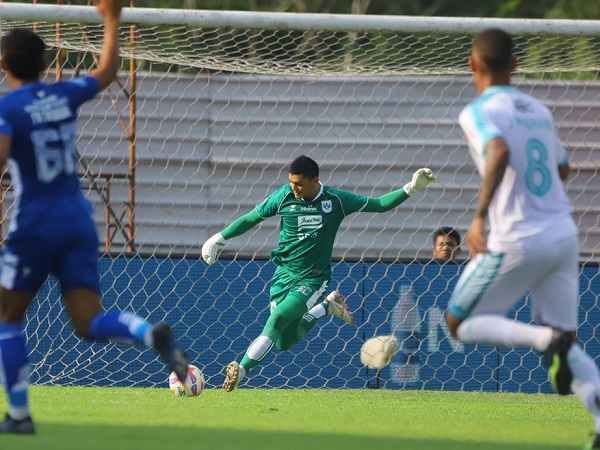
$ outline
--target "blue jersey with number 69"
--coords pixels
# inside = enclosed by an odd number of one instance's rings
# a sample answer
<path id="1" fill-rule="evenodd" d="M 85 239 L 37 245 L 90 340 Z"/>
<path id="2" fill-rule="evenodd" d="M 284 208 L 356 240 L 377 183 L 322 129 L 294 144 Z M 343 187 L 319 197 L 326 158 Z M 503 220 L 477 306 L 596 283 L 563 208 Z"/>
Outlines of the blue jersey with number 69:
<path id="1" fill-rule="evenodd" d="M 94 78 L 86 76 L 77 79 L 52 84 L 38 83 L 28 84 L 12 91 L 0 100 L 0 134 L 11 136 L 11 147 L 7 165 L 11 175 L 15 194 L 15 206 L 10 227 L 10 238 L 22 233 L 31 233 L 36 224 L 90 214 L 92 210 L 91 205 L 81 192 L 77 171 L 76 132 L 76 120 L 79 106 L 96 95 L 99 89 L 98 83 Z"/>

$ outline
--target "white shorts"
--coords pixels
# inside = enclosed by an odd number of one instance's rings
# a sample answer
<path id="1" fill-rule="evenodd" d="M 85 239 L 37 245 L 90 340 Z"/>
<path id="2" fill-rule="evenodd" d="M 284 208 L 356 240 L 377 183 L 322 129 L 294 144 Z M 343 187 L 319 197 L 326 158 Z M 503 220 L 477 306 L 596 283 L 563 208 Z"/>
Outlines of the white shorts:
<path id="1" fill-rule="evenodd" d="M 496 253 L 478 254 L 476 258 L 470 261 L 461 275 L 450 300 L 449 310 L 457 319 L 465 319 L 470 316 L 486 314 L 506 315 L 521 298 L 530 293 L 534 321 L 570 332 L 576 330 L 578 323 L 578 306 L 579 284 L 578 249 L 579 243 L 576 235 L 539 249 L 525 253 Z"/>

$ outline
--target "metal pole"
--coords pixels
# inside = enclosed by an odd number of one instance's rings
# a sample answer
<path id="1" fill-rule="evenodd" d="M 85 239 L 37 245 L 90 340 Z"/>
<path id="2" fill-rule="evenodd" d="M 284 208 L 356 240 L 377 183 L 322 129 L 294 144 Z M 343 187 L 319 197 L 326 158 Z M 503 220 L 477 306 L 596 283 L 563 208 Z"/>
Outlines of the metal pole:
<path id="1" fill-rule="evenodd" d="M 137 95 L 136 62 L 133 51 L 135 46 L 136 38 L 135 34 L 136 30 L 135 25 L 130 25 L 130 45 L 131 51 L 129 77 L 130 85 L 129 110 L 129 128 L 128 132 L 129 146 L 129 165 L 128 176 L 129 198 L 128 202 L 129 214 L 128 234 L 129 240 L 127 248 L 129 252 L 134 252 L 135 236 L 135 191 L 136 185 L 135 172 L 137 160 L 136 149 L 136 99 Z M 135 8 L 135 0 L 130 0 L 130 7 Z"/>
<path id="2" fill-rule="evenodd" d="M 62 77 L 62 73 L 63 59 L 62 52 L 59 45 L 57 45 L 56 63 L 55 64 L 56 71 L 55 78 L 56 76 L 56 81 L 60 81 Z M 57 44 L 60 44 L 61 36 L 61 26 L 58 21 L 55 26 L 56 26 L 56 40 Z M 58 5 L 62 4 L 62 0 L 57 0 Z"/>

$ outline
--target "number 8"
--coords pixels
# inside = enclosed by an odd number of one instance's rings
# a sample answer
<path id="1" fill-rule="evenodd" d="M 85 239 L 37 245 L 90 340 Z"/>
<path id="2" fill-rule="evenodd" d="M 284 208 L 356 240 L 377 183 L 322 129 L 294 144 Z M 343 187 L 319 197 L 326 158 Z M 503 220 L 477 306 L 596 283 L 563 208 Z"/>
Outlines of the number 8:
<path id="1" fill-rule="evenodd" d="M 527 189 L 533 194 L 537 196 L 544 196 L 550 189 L 552 180 L 550 171 L 547 166 L 547 150 L 543 143 L 537 139 L 530 139 L 527 143 L 525 152 L 528 165 L 525 174 Z"/>

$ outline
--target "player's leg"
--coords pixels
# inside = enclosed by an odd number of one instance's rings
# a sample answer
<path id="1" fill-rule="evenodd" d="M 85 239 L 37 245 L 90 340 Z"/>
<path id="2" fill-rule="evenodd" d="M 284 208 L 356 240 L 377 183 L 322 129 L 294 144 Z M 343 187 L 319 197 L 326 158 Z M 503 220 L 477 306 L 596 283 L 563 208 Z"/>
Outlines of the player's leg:
<path id="1" fill-rule="evenodd" d="M 84 338 L 99 341 L 110 341 L 153 348 L 162 356 L 170 370 L 175 370 L 178 376 L 184 379 L 187 372 L 187 359 L 174 340 L 169 326 L 165 324 L 153 326 L 140 316 L 129 311 L 102 311 L 100 295 L 96 291 L 88 288 L 67 289 L 63 294 L 66 307 L 76 332 Z"/>
<path id="2" fill-rule="evenodd" d="M 307 312 L 321 298 L 327 287 L 328 280 L 297 281 L 292 278 L 282 269 L 278 268 L 273 276 L 270 289 L 271 303 L 271 313 L 259 337 L 252 342 L 240 363 L 232 362 L 225 369 L 226 377 L 222 387 L 228 392 L 234 390 L 245 375 L 251 370 L 260 364 L 277 344 L 279 350 L 287 350 L 306 335 L 306 331 L 299 326 L 301 319 Z"/>
<path id="3" fill-rule="evenodd" d="M 304 317 L 304 321 L 300 325 L 305 329 L 307 334 L 317 324 L 319 319 L 326 315 L 334 315 L 340 318 L 349 325 L 354 325 L 354 318 L 352 313 L 346 302 L 344 296 L 337 290 L 333 291 L 322 301 L 313 306 Z"/>
<path id="4" fill-rule="evenodd" d="M 9 240 L 5 243 L 0 274 L 0 375 L 7 397 L 9 409 L 4 422 L 0 423 L 0 433 L 18 433 L 28 434 L 36 432 L 30 416 L 28 396 L 30 369 L 25 339 L 23 334 L 22 323 L 28 308 L 49 273 L 49 254 L 39 254 L 40 238 L 28 236 L 16 240 L 9 236 Z"/>
<path id="5" fill-rule="evenodd" d="M 353 316 L 350 310 L 347 306 L 344 298 L 340 292 L 336 290 L 330 293 L 324 300 L 319 302 L 300 318 L 293 321 L 283 330 L 275 346 L 281 350 L 287 350 L 305 337 L 317 324 L 321 318 L 327 315 L 335 315 L 343 320 L 350 325 L 354 324 Z"/>
<path id="6" fill-rule="evenodd" d="M 289 334 L 296 334 L 297 326 L 300 318 L 305 314 L 307 310 L 305 302 L 295 297 L 290 297 L 276 307 L 270 315 L 260 335 L 251 343 L 242 359 L 241 363 L 233 362 L 228 365 L 225 370 L 226 376 L 222 387 L 228 392 L 234 390 L 247 373 L 256 367 L 269 355 L 276 343 L 282 345 L 280 339 L 285 329 L 289 328 L 288 335 L 290 340 L 298 341 L 298 338 L 292 338 Z M 292 329 L 291 324 L 295 323 L 296 327 Z"/>
<path id="7" fill-rule="evenodd" d="M 7 398 L 9 409 L 4 421 L 0 425 L 0 433 L 20 433 L 29 434 L 35 431 L 29 409 L 28 392 L 30 368 L 22 326 L 22 322 L 28 307 L 34 298 L 32 294 L 23 292 L 13 291 L 0 287 L 0 375 Z"/>
<path id="8" fill-rule="evenodd" d="M 513 348 L 518 347 L 528 347 L 543 351 L 547 348 L 552 336 L 552 327 L 533 325 L 509 319 L 505 316 L 518 300 L 543 278 L 547 272 L 542 261 L 535 260 L 539 265 L 529 265 L 531 261 L 524 255 L 512 255 L 493 253 L 479 255 L 468 263 L 452 294 L 446 319 L 450 332 L 464 342 L 483 344 Z"/>
<path id="9" fill-rule="evenodd" d="M 141 317 L 129 311 L 104 311 L 101 304 L 97 254 L 98 243 L 94 223 L 88 218 L 82 218 L 74 223 L 70 223 L 70 234 L 57 232 L 57 236 L 62 237 L 67 244 L 60 260 L 52 270 L 60 282 L 66 307 L 76 332 L 84 338 L 101 341 L 113 341 L 153 348 L 164 358 L 169 370 L 175 370 L 180 379 L 185 379 L 187 372 L 187 359 L 174 340 L 169 325 L 161 324 L 154 327 Z"/>
<path id="10" fill-rule="evenodd" d="M 304 308 L 297 306 L 294 319 L 287 324 L 282 330 L 275 344 L 278 349 L 283 351 L 288 350 L 305 337 L 314 327 L 320 318 L 327 314 L 327 305 L 326 301 L 321 301 L 329 283 L 329 278 L 318 278 L 300 281 L 288 280 L 285 277 L 277 281 L 279 283 L 272 284 L 271 295 L 278 308 L 291 308 L 294 304 L 299 305 L 304 305 Z M 302 310 L 302 314 L 295 315 Z M 314 311 L 319 310 L 320 315 Z M 280 309 L 279 314 L 284 312 Z M 272 315 L 274 311 L 272 308 Z M 324 313 L 321 312 L 325 309 Z"/>
<path id="11" fill-rule="evenodd" d="M 568 393 L 569 386 L 581 402 L 591 413 L 594 419 L 597 445 L 600 449 L 600 377 L 597 366 L 593 360 L 576 342 L 575 333 L 578 323 L 579 273 L 578 260 L 578 240 L 574 238 L 569 238 L 552 247 L 556 254 L 557 267 L 555 271 L 541 284 L 532 293 L 535 320 L 551 325 L 555 330 L 553 341 L 566 341 L 565 347 L 563 351 L 556 345 L 557 351 L 550 347 L 546 352 L 546 358 L 551 371 L 551 381 L 559 393 Z"/>

